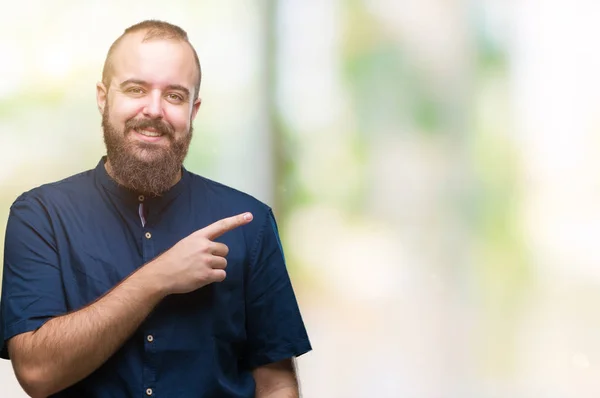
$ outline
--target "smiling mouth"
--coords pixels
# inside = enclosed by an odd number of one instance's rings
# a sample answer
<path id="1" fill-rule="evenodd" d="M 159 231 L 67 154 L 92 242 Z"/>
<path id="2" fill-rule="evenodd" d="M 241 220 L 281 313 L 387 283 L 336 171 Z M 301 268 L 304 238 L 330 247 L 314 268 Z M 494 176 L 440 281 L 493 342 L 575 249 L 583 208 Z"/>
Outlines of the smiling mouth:
<path id="1" fill-rule="evenodd" d="M 150 130 L 146 129 L 134 129 L 135 132 L 143 136 L 148 137 L 154 138 L 163 136 L 163 134 L 153 129 Z"/>

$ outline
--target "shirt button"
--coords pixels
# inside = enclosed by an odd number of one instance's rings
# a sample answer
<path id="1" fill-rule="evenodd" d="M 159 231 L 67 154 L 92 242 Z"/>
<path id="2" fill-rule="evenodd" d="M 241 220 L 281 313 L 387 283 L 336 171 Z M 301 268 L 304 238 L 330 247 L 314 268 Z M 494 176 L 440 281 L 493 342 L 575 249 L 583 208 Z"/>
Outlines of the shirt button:
<path id="1" fill-rule="evenodd" d="M 145 198 L 144 195 L 139 195 L 138 198 L 139 201 L 142 202 L 143 202 Z"/>
<path id="2" fill-rule="evenodd" d="M 153 390 L 150 388 L 149 387 L 146 391 L 146 393 L 149 397 L 150 396 L 153 394 Z"/>
<path id="3" fill-rule="evenodd" d="M 147 341 L 149 342 L 153 342 L 154 339 L 152 335 L 148 335 L 147 337 Z"/>
<path id="4" fill-rule="evenodd" d="M 149 239 L 153 236 L 151 234 L 150 232 L 146 232 L 145 235 L 146 238 Z"/>

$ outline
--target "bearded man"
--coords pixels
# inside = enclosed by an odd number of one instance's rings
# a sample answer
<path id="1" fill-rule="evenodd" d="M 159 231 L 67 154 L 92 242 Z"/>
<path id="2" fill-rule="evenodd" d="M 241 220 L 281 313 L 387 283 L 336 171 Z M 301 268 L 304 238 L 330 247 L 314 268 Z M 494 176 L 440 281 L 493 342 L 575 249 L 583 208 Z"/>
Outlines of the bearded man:
<path id="1" fill-rule="evenodd" d="M 107 152 L 94 169 L 24 192 L 11 206 L 6 234 L 0 315 L 0 356 L 11 360 L 16 377 L 25 391 L 32 397 L 241 397 L 296 397 L 300 394 L 293 360 L 311 349 L 286 266 L 273 212 L 267 205 L 246 194 L 189 172 L 183 166 L 192 136 L 192 123 L 200 106 L 200 61 L 184 30 L 167 22 L 148 20 L 130 27 L 111 45 L 96 92 Z"/>

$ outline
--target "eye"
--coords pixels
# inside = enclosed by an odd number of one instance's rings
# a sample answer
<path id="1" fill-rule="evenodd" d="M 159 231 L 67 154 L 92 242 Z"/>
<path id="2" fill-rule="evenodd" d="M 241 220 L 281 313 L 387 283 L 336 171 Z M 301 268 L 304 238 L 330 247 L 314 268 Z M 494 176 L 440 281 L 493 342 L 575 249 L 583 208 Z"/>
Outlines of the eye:
<path id="1" fill-rule="evenodd" d="M 184 100 L 184 98 L 180 95 L 175 93 L 171 93 L 167 95 L 168 99 L 173 101 L 180 102 Z"/>
<path id="2" fill-rule="evenodd" d="M 128 93 L 137 94 L 142 94 L 143 92 L 142 88 L 138 87 L 132 87 L 127 90 Z"/>

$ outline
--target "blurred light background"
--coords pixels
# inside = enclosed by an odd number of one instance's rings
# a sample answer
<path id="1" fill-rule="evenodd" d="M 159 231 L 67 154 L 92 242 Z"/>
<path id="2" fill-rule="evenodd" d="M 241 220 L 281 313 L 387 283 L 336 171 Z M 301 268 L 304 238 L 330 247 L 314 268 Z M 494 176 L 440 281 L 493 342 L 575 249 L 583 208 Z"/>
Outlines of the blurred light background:
<path id="1" fill-rule="evenodd" d="M 315 350 L 298 360 L 304 397 L 385 398 L 550 398 L 597 397 L 600 393 L 600 142 L 600 50 L 598 46 L 600 3 L 589 0 L 318 0 L 123 1 L 7 1 L 0 16 L 0 224 L 5 225 L 10 204 L 24 190 L 94 167 L 104 152 L 94 87 L 110 44 L 127 26 L 148 18 L 163 19 L 186 28 L 203 64 L 202 105 L 195 123 L 195 137 L 186 164 L 190 170 L 248 192 L 272 206 L 278 219 L 291 274 Z M 0 361 L 1 397 L 23 397 L 8 362 Z"/>

